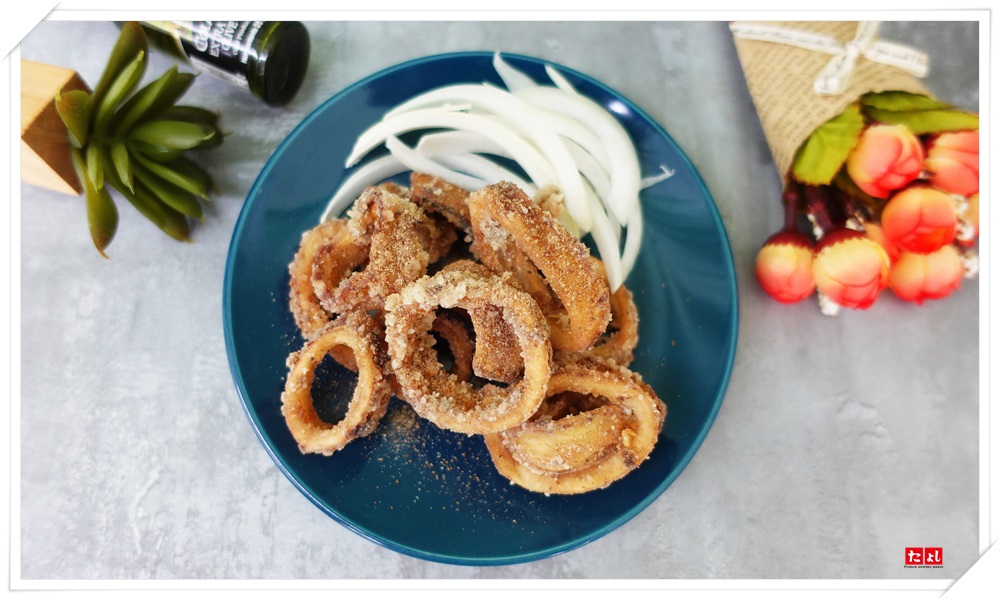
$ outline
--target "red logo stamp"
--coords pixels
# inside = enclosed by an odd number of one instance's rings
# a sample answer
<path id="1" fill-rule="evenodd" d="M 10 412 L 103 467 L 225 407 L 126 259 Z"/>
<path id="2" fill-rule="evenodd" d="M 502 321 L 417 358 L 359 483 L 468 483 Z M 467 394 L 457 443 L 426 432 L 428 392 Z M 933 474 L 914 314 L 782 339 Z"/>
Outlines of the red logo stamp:
<path id="1" fill-rule="evenodd" d="M 904 553 L 904 566 L 910 567 L 939 568 L 943 566 L 943 549 L 940 547 L 906 547 Z"/>

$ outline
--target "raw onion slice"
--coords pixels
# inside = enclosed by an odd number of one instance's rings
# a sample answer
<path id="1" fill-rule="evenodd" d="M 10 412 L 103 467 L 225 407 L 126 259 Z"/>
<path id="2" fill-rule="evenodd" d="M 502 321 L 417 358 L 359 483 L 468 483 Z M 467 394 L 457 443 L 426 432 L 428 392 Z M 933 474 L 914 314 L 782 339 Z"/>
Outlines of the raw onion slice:
<path id="1" fill-rule="evenodd" d="M 540 152 L 511 129 L 484 116 L 441 109 L 424 109 L 400 114 L 381 120 L 362 133 L 346 161 L 347 166 L 353 165 L 371 150 L 383 143 L 391 135 L 398 135 L 408 131 L 439 128 L 471 131 L 490 138 L 502 147 L 521 167 L 538 186 L 557 184 L 552 169 Z"/>
<path id="2" fill-rule="evenodd" d="M 566 200 L 566 210 L 583 231 L 589 231 L 591 224 L 591 215 L 584 193 L 583 184 L 578 171 L 564 143 L 525 103 L 509 92 L 492 86 L 473 84 L 456 84 L 434 89 L 416 96 L 391 109 L 383 119 L 387 120 L 429 107 L 445 105 L 465 105 L 494 114 L 537 148 L 551 166 L 556 176 L 556 183 Z"/>
<path id="3" fill-rule="evenodd" d="M 635 148 L 627 132 L 604 107 L 584 96 L 566 93 L 554 87 L 536 86 L 516 91 L 516 95 L 532 105 L 556 112 L 561 112 L 578 120 L 604 142 L 610 162 L 610 171 L 612 186 L 611 195 L 605 199 L 605 203 L 621 222 L 627 222 L 630 214 L 637 208 L 640 177 L 639 163 Z"/>
<path id="4" fill-rule="evenodd" d="M 411 171 L 420 172 L 428 174 L 450 182 L 469 191 L 473 191 L 486 186 L 488 181 L 453 170 L 416 151 L 405 144 L 393 135 L 389 135 L 384 143 L 392 155 Z"/>
<path id="5" fill-rule="evenodd" d="M 499 52 L 495 52 L 493 58 L 493 64 L 494 68 L 508 90 L 513 91 L 527 87 L 538 85 L 532 78 L 513 67 L 505 61 Z"/>
<path id="6" fill-rule="evenodd" d="M 321 223 L 340 216 L 347 208 L 351 206 L 364 190 L 368 187 L 404 172 L 408 169 L 400 163 L 398 159 L 390 155 L 385 155 L 361 165 L 344 180 L 327 205 L 320 218 Z"/>

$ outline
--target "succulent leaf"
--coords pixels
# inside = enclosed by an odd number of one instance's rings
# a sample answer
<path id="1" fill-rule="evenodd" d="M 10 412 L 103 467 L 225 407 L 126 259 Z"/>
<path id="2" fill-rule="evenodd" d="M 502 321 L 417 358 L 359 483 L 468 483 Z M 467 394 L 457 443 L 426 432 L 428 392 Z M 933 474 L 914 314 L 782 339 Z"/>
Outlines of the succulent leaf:
<path id="1" fill-rule="evenodd" d="M 107 189 L 103 187 L 98 188 L 88 174 L 85 160 L 79 151 L 73 150 L 71 154 L 72 160 L 78 176 L 84 186 L 87 219 L 92 240 L 97 250 L 104 258 L 108 258 L 105 249 L 109 246 L 115 235 L 119 219 L 117 208 Z"/>
<path id="2" fill-rule="evenodd" d="M 137 179 L 168 206 L 189 217 L 200 219 L 204 218 L 203 210 L 194 194 L 180 188 L 156 175 L 140 164 L 134 164 L 134 173 Z"/>
<path id="3" fill-rule="evenodd" d="M 133 179 L 131 166 L 127 148 L 123 140 L 115 137 L 110 146 L 109 152 L 113 167 L 119 179 L 131 190 L 133 183 Z"/>
<path id="4" fill-rule="evenodd" d="M 140 152 L 133 155 L 137 162 L 158 176 L 182 189 L 186 190 L 208 201 L 208 192 L 211 188 L 211 180 L 204 171 L 182 156 L 165 163 L 161 163 L 147 159 Z"/>
<path id="5" fill-rule="evenodd" d="M 116 109 L 140 81 L 144 73 L 146 64 L 145 53 L 141 53 L 125 67 L 108 89 L 106 94 L 96 101 L 96 106 L 92 134 L 97 135 L 105 132 L 111 119 L 114 115 Z"/>
<path id="6" fill-rule="evenodd" d="M 87 174 L 90 181 L 99 189 L 103 187 L 103 170 L 104 164 L 98 146 L 94 145 L 88 145 L 84 150 L 84 156 Z"/>
<path id="7" fill-rule="evenodd" d="M 183 72 L 177 72 L 166 84 L 158 96 L 143 116 L 142 120 L 146 120 L 159 117 L 165 111 L 170 109 L 186 92 L 195 79 L 197 74 Z"/>
<path id="8" fill-rule="evenodd" d="M 134 153 L 141 153 L 143 157 L 160 163 L 173 161 L 184 154 L 185 150 L 170 149 L 135 140 L 127 140 L 125 145 Z"/>
<path id="9" fill-rule="evenodd" d="M 55 97 L 56 110 L 67 129 L 70 142 L 74 148 L 82 148 L 88 141 L 92 102 L 91 94 L 83 90 L 73 90 L 63 93 L 57 93 Z"/>
<path id="10" fill-rule="evenodd" d="M 177 66 L 171 66 L 165 73 L 139 90 L 126 101 L 118 110 L 111 128 L 115 133 L 120 135 L 127 132 L 143 117 L 151 117 L 150 112 L 165 89 L 169 88 L 170 82 L 178 75 Z"/>
<path id="11" fill-rule="evenodd" d="M 123 70 L 136 59 L 139 55 L 148 53 L 148 41 L 140 24 L 136 22 L 127 22 L 122 27 L 121 31 L 93 95 L 95 103 L 99 103 L 104 97 L 112 85 L 119 77 Z"/>
<path id="12" fill-rule="evenodd" d="M 129 134 L 130 139 L 169 149 L 184 150 L 193 149 L 210 140 L 216 135 L 216 129 L 212 127 L 207 127 L 199 123 L 177 120 L 168 120 L 158 119 L 137 125 Z"/>

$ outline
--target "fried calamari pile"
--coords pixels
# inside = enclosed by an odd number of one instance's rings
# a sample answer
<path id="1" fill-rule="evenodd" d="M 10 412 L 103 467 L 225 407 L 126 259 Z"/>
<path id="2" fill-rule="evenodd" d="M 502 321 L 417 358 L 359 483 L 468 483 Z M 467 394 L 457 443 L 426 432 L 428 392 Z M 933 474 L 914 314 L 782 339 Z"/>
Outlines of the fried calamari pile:
<path id="1" fill-rule="evenodd" d="M 376 429 L 393 395 L 408 403 L 418 415 L 444 429 L 483 437 L 497 470 L 523 488 L 543 493 L 572 494 L 603 488 L 628 474 L 649 456 L 662 428 L 667 408 L 640 376 L 628 369 L 638 340 L 638 315 L 630 292 L 623 286 L 611 293 L 602 263 L 557 221 L 562 205 L 558 191 L 546 188 L 533 200 L 514 184 L 502 182 L 471 193 L 430 175 L 413 173 L 409 187 L 389 183 L 365 189 L 344 218 L 329 220 L 306 232 L 290 265 L 290 309 L 306 343 L 288 357 L 288 372 L 281 410 L 301 452 L 329 455 Z M 318 415 L 311 395 L 317 369 L 327 356 L 359 375 L 344 417 L 333 424 Z"/>

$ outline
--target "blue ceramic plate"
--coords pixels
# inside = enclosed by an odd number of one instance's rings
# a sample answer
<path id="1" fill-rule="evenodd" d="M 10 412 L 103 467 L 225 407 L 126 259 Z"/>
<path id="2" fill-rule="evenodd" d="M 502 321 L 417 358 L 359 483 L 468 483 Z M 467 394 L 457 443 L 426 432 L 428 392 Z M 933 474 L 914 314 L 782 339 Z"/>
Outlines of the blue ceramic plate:
<path id="1" fill-rule="evenodd" d="M 428 560 L 464 565 L 498 565 L 536 560 L 576 548 L 613 531 L 653 502 L 677 477 L 703 441 L 721 405 L 733 362 L 737 333 L 737 295 L 732 253 L 718 211 L 698 173 L 667 133 L 627 99 L 583 74 L 559 67 L 579 91 L 612 108 L 637 144 L 644 174 L 657 174 L 662 164 L 676 171 L 670 178 L 642 192 L 642 202 L 646 224 L 641 256 L 627 283 L 634 294 L 640 317 L 640 341 L 632 369 L 640 373 L 669 407 L 659 444 L 640 468 L 603 490 L 576 496 L 545 496 L 516 487 L 497 474 L 480 437 L 449 433 L 417 417 L 408 406 L 395 398 L 377 431 L 329 457 L 301 455 L 279 411 L 288 354 L 302 344 L 288 307 L 288 269 L 302 232 L 315 225 L 326 204 L 347 173 L 341 168 L 357 135 L 396 104 L 426 90 L 447 84 L 488 81 L 500 84 L 487 53 L 458 53 L 424 58 L 393 67 L 354 84 L 324 103 L 297 127 L 270 158 L 251 189 L 233 235 L 225 272 L 223 309 L 226 344 L 231 371 L 245 410 L 263 445 L 293 484 L 324 512 L 356 533 L 395 551 Z M 542 60 L 509 55 L 508 62 L 540 81 L 547 81 Z"/>

